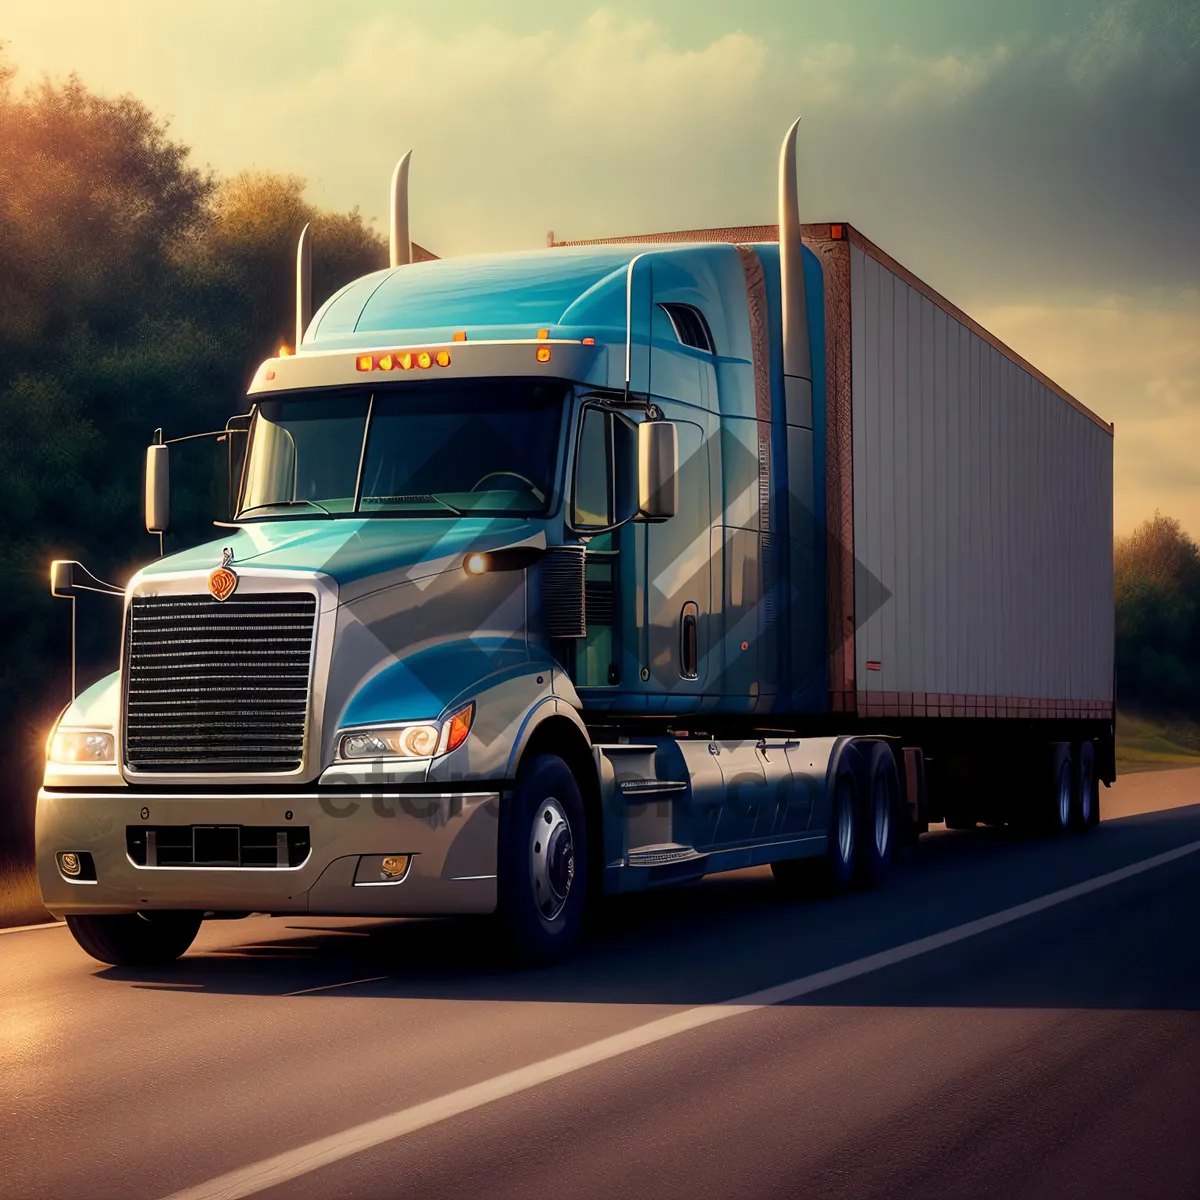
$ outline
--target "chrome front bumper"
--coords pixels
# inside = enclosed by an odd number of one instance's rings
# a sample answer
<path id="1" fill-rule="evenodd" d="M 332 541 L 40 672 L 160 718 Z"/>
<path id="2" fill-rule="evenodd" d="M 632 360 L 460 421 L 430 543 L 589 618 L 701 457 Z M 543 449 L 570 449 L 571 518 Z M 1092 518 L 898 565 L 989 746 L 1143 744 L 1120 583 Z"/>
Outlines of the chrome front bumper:
<path id="1" fill-rule="evenodd" d="M 187 793 L 43 789 L 38 794 L 36 835 L 38 876 L 45 905 L 56 918 L 71 913 L 113 913 L 159 909 L 367 916 L 486 913 L 495 909 L 499 792 L 331 791 Z M 127 849 L 127 828 L 194 825 L 308 828 L 308 856 L 296 866 L 138 866 Z M 413 863 L 401 881 L 355 880 L 361 857 L 411 854 Z M 59 868 L 59 853 L 90 853 L 95 867 L 95 882 L 68 879 Z"/>

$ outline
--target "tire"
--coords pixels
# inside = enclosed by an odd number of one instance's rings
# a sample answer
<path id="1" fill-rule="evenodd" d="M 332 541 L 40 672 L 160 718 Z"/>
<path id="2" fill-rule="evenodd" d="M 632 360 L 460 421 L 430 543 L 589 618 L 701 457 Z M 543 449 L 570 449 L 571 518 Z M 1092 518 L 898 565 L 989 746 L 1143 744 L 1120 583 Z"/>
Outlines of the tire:
<path id="1" fill-rule="evenodd" d="M 497 914 L 510 959 L 517 966 L 545 966 L 563 959 L 578 939 L 587 903 L 588 847 L 586 815 L 579 786 L 566 762 L 554 754 L 539 754 L 521 768 L 514 793 L 502 803 L 499 843 Z"/>
<path id="2" fill-rule="evenodd" d="M 185 912 L 137 912 L 125 914 L 93 915 L 67 915 L 66 920 L 69 930 L 81 948 L 98 961 L 117 966 L 137 966 L 160 965 L 175 961 L 188 950 L 198 933 L 202 920 L 201 914 Z"/>
<path id="3" fill-rule="evenodd" d="M 837 760 L 830 796 L 827 848 L 822 857 L 784 860 L 770 865 L 778 886 L 787 893 L 808 896 L 839 895 L 849 890 L 855 880 L 859 842 L 861 780 L 866 779 L 866 768 L 858 749 L 851 745 L 843 748 Z"/>
<path id="4" fill-rule="evenodd" d="M 1072 807 L 1071 824 L 1076 831 L 1083 832 L 1099 823 L 1099 781 L 1096 774 L 1094 744 L 1090 741 L 1085 741 L 1078 746 L 1075 753 L 1075 782 Z"/>
<path id="5" fill-rule="evenodd" d="M 1051 746 L 1050 769 L 1045 779 L 1045 788 L 1041 800 L 1040 824 L 1043 832 L 1050 836 L 1060 836 L 1072 829 L 1072 820 L 1075 807 L 1075 771 L 1070 745 L 1065 743 L 1056 743 Z"/>
<path id="6" fill-rule="evenodd" d="M 862 746 L 866 785 L 859 811 L 858 846 L 855 865 L 855 882 L 859 887 L 872 888 L 879 886 L 887 875 L 893 862 L 899 821 L 900 784 L 894 757 L 889 746 L 883 742 L 872 742 Z"/>

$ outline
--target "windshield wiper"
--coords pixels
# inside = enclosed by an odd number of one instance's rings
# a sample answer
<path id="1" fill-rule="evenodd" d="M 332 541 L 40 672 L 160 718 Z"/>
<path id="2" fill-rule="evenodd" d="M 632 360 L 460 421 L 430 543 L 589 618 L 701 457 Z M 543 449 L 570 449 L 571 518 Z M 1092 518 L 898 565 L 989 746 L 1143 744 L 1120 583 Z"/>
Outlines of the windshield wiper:
<path id="1" fill-rule="evenodd" d="M 332 518 L 333 514 L 321 504 L 315 501 L 304 499 L 296 500 L 269 502 L 254 506 L 248 509 L 241 510 L 238 515 L 239 519 L 250 513 L 266 508 L 283 507 L 298 505 L 309 505 L 319 510 L 324 514 Z"/>

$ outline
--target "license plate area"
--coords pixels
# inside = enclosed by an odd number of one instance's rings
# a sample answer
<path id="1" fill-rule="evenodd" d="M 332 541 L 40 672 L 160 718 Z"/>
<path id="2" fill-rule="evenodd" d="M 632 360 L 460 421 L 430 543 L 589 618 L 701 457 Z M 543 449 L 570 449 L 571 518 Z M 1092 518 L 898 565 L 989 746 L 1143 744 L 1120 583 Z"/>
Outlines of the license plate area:
<path id="1" fill-rule="evenodd" d="M 208 825 L 147 826 L 126 826 L 126 846 L 129 859 L 135 866 L 172 868 L 185 867 L 294 868 L 304 864 L 312 853 L 308 826 L 247 826 Z"/>
<path id="2" fill-rule="evenodd" d="M 199 866 L 241 866 L 241 831 L 239 826 L 197 825 L 192 827 L 193 844 L 192 855 L 192 864 Z"/>

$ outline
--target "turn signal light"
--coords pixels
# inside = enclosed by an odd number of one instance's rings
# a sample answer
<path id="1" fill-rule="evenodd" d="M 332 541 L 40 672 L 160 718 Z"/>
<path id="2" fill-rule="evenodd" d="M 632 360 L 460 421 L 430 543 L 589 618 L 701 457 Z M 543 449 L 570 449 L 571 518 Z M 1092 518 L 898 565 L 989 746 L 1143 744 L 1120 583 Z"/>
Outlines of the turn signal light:
<path id="1" fill-rule="evenodd" d="M 444 753 L 452 751 L 459 747 L 466 739 L 472 726 L 474 710 L 473 702 L 451 716 L 446 727 Z"/>
<path id="2" fill-rule="evenodd" d="M 439 367 L 446 367 L 450 365 L 450 356 L 449 352 L 445 350 L 437 351 L 436 358 L 436 362 Z"/>
<path id="3" fill-rule="evenodd" d="M 539 346 L 536 351 L 536 360 L 540 363 L 545 363 L 550 361 L 551 357 L 551 350 L 549 346 Z"/>
<path id="4" fill-rule="evenodd" d="M 432 365 L 432 357 L 428 351 L 420 351 L 417 356 L 417 366 L 423 369 L 428 368 Z"/>
<path id="5" fill-rule="evenodd" d="M 374 369 L 374 360 L 372 355 L 359 355 L 356 360 L 356 369 L 360 372 L 368 372 Z"/>

